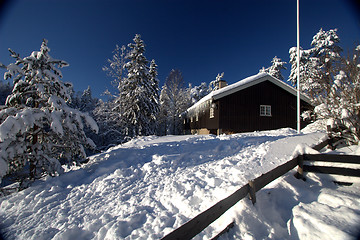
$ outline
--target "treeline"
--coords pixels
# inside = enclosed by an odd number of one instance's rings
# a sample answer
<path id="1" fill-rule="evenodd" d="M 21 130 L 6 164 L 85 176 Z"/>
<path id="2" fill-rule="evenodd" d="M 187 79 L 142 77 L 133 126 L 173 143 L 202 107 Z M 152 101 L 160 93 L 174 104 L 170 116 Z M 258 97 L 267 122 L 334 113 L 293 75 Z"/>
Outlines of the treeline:
<path id="1" fill-rule="evenodd" d="M 186 85 L 180 69 L 172 69 L 160 89 L 155 59 L 150 61 L 145 56 L 145 44 L 138 33 L 127 46 L 116 47 L 111 58 L 103 69 L 112 79 L 113 91 L 105 91 L 108 100 L 93 98 L 90 86 L 82 92 L 75 92 L 71 83 L 61 81 L 62 75 L 60 69 L 69 65 L 65 61 L 52 58 L 45 39 L 39 51 L 35 51 L 29 56 L 24 58 L 9 48 L 11 57 L 16 61 L 7 66 L 0 64 L 6 70 L 4 78 L 13 80 L 13 86 L 0 82 L 0 179 L 5 175 L 23 171 L 24 175 L 17 178 L 21 181 L 35 179 L 47 174 L 54 176 L 63 173 L 62 164 L 78 164 L 86 159 L 86 154 L 101 151 L 139 136 L 154 135 L 175 135 L 184 133 L 181 115 L 193 104 L 217 88 L 218 83 L 223 77 L 224 73 L 217 75 L 216 79 L 208 84 L 204 82 L 198 86 Z M 359 106 L 360 46 L 354 47 L 353 51 L 344 56 L 336 30 L 325 31 L 321 30 L 314 36 L 310 49 L 300 51 L 300 88 L 302 93 L 310 97 L 315 107 L 314 110 L 303 114 L 304 118 L 329 120 L 329 133 L 338 138 L 346 139 L 347 143 L 357 143 L 359 139 Z M 286 62 L 274 56 L 270 67 L 259 70 L 284 81 L 281 71 L 286 69 Z M 296 86 L 296 48 L 291 48 L 289 52 L 291 68 L 291 72 L 288 82 Z"/>
<path id="2" fill-rule="evenodd" d="M 116 92 L 112 94 L 106 90 L 109 100 L 105 101 L 93 97 L 90 86 L 81 93 L 75 92 L 71 83 L 61 81 L 62 73 L 60 69 L 69 65 L 66 61 L 51 58 L 47 40 L 43 40 L 40 50 L 32 52 L 30 56 L 22 58 L 19 54 L 9 48 L 10 56 L 14 59 L 14 63 L 7 65 L 0 64 L 5 70 L 4 79 L 13 79 L 13 86 L 1 82 L 0 89 L 1 98 L 0 117 L 0 178 L 11 175 L 25 187 L 28 182 L 41 177 L 45 174 L 53 176 L 60 174 L 64 171 L 62 165 L 80 164 L 86 157 L 87 153 L 93 153 L 124 142 L 139 136 L 153 135 L 182 134 L 183 130 L 179 115 L 185 111 L 192 103 L 207 94 L 209 90 L 203 91 L 201 89 L 185 87 L 184 80 L 179 70 L 172 70 L 166 80 L 164 85 L 160 91 L 155 60 L 148 61 L 145 56 L 145 44 L 138 33 L 127 47 L 115 47 L 113 58 L 109 60 L 109 65 L 103 68 L 112 78 Z"/>

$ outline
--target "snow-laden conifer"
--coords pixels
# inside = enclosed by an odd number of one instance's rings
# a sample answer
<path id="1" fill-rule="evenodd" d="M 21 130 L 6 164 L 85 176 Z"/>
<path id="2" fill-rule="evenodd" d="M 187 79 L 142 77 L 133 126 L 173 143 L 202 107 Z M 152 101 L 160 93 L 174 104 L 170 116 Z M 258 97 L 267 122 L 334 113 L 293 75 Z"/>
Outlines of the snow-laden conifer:
<path id="1" fill-rule="evenodd" d="M 40 51 L 34 51 L 30 56 L 23 58 L 9 48 L 9 52 L 16 62 L 7 66 L 7 71 L 4 75 L 5 79 L 12 78 L 14 83 L 12 93 L 7 97 L 6 105 L 0 112 L 0 164 L 2 168 L 0 172 L 0 176 L 20 169 L 29 164 L 31 178 L 37 177 L 41 172 L 54 175 L 62 172 L 60 161 L 76 161 L 86 157 L 84 149 L 84 145 L 95 145 L 84 133 L 84 123 L 94 130 L 98 131 L 96 122 L 88 115 L 68 106 L 72 84 L 61 82 L 62 74 L 59 68 L 68 66 L 67 62 L 52 58 L 49 54 L 50 50 L 47 45 L 47 40 L 43 40 Z"/>
<path id="2" fill-rule="evenodd" d="M 126 57 L 126 61 L 125 67 L 127 71 L 127 75 L 119 85 L 119 103 L 122 110 L 122 114 L 125 124 L 126 135 L 130 137 L 155 134 L 154 124 L 158 110 L 158 83 L 155 76 L 154 71 L 156 68 L 155 62 L 153 63 L 151 75 L 149 71 L 148 61 L 144 55 L 145 49 L 144 43 L 139 34 L 136 34 L 133 40 L 134 42 L 127 45 L 131 49 Z"/>
<path id="3" fill-rule="evenodd" d="M 338 66 L 341 58 L 340 54 L 342 50 L 338 45 L 340 41 L 336 29 L 327 31 L 320 29 L 318 33 L 313 38 L 311 44 L 312 48 L 300 51 L 300 87 L 302 91 L 310 97 L 315 104 L 321 104 L 328 98 L 333 84 L 334 78 L 338 73 Z M 294 85 L 296 84 L 297 74 L 297 69 L 296 60 L 297 62 L 296 48 L 294 47 L 289 50 L 291 67 L 291 73 L 289 79 Z"/>
<path id="4" fill-rule="evenodd" d="M 113 58 L 108 60 L 110 66 L 102 68 L 114 79 L 113 82 L 118 92 L 114 94 L 110 94 L 111 98 L 108 102 L 104 102 L 98 105 L 94 112 L 95 118 L 98 120 L 102 119 L 103 121 L 99 128 L 104 128 L 103 132 L 114 134 L 115 133 L 119 134 L 115 139 L 126 139 L 142 135 L 151 135 L 156 133 L 156 119 L 159 109 L 159 91 L 157 75 L 157 66 L 154 59 L 150 63 L 144 55 L 145 51 L 145 45 L 139 34 L 136 34 L 132 43 L 128 44 L 128 50 L 125 46 L 121 47 L 116 46 L 114 53 Z M 108 139 L 105 135 L 103 139 Z"/>
<path id="5" fill-rule="evenodd" d="M 317 97 L 321 91 L 321 85 L 318 80 L 322 74 L 317 67 L 319 63 L 317 58 L 311 56 L 311 50 L 306 50 L 300 49 L 300 91 L 304 94 L 311 98 L 313 102 L 317 102 Z M 289 80 L 295 87 L 297 84 L 297 47 L 293 47 L 289 49 L 290 58 L 291 70 L 288 82 Z"/>
<path id="6" fill-rule="evenodd" d="M 219 88 L 219 84 L 222 79 L 223 81 L 224 73 L 223 71 L 221 74 L 219 72 L 217 75 L 215 79 L 216 80 L 211 81 L 209 84 L 209 89 L 210 93 L 212 91 L 218 90 Z"/>
<path id="7" fill-rule="evenodd" d="M 83 112 L 89 113 L 91 115 L 93 110 L 95 109 L 98 103 L 99 99 L 93 97 L 92 95 L 92 91 L 90 86 L 88 86 L 88 88 L 81 92 L 78 92 L 72 96 L 72 98 L 70 106 Z"/>
<path id="8" fill-rule="evenodd" d="M 4 105 L 7 98 L 11 93 L 12 92 L 12 88 L 9 83 L 6 83 L 2 81 L 0 81 L 0 105 Z"/>
<path id="9" fill-rule="evenodd" d="M 90 86 L 88 86 L 88 88 L 83 91 L 73 92 L 71 96 L 71 101 L 69 105 L 71 107 L 85 113 L 89 114 L 93 119 L 97 120 L 94 115 L 94 111 L 100 104 L 100 100 L 92 96 L 92 91 Z M 87 136 L 92 140 L 93 140 L 95 144 L 97 149 L 101 148 L 99 139 L 101 134 L 100 133 L 102 122 L 100 122 L 96 121 L 99 127 L 99 131 L 100 132 L 96 133 L 90 128 L 86 126 L 85 125 L 84 131 L 86 135 Z M 95 153 L 94 152 L 95 149 L 89 148 L 91 149 L 87 148 L 86 149 L 87 154 L 91 153 Z"/>
<path id="10" fill-rule="evenodd" d="M 300 61 L 300 90 L 310 97 L 315 107 L 312 115 L 317 119 L 324 119 L 328 120 L 328 134 L 336 140 L 341 139 L 349 144 L 358 142 L 360 138 L 359 101 L 359 68 L 357 67 L 359 63 L 359 51 L 355 48 L 353 54 L 345 58 L 341 56 L 342 49 L 339 45 L 340 41 L 336 29 L 327 31 L 321 29 L 313 38 L 311 44 L 312 48 L 305 50 L 301 50 Z M 289 52 L 290 54 L 290 62 L 292 65 L 290 79 L 295 85 L 297 68 L 296 63 L 296 48 L 291 48 Z"/>
<path id="11" fill-rule="evenodd" d="M 151 107 L 151 112 L 149 120 L 149 129 L 148 134 L 156 134 L 157 128 L 157 120 L 156 118 L 160 109 L 160 105 L 159 98 L 160 98 L 159 93 L 159 81 L 157 77 L 158 76 L 157 67 L 158 67 L 154 59 L 150 62 L 149 71 L 148 90 L 149 91 L 148 95 L 150 96 L 149 101 L 149 105 L 153 107 Z"/>
<path id="12" fill-rule="evenodd" d="M 211 92 L 211 88 L 204 82 L 203 81 L 200 85 L 196 86 L 193 87 L 190 83 L 189 86 L 189 92 L 191 100 L 191 104 L 194 104 L 202 98 L 209 94 Z"/>
<path id="13" fill-rule="evenodd" d="M 272 64 L 271 66 L 265 69 L 265 68 L 260 69 L 260 72 L 264 72 L 268 73 L 272 76 L 280 80 L 284 80 L 284 78 L 281 72 L 281 70 L 286 70 L 285 64 L 287 63 L 281 60 L 281 59 L 276 56 L 275 56 L 271 62 Z"/>
<path id="14" fill-rule="evenodd" d="M 333 85 L 335 76 L 337 75 L 339 71 L 338 67 L 340 62 L 342 49 L 339 45 L 340 39 L 337 34 L 337 29 L 331 29 L 327 31 L 320 29 L 318 33 L 313 37 L 313 41 L 310 43 L 313 47 L 311 50 L 311 57 L 316 59 L 317 64 L 313 66 L 319 74 L 319 79 L 318 77 L 317 82 L 320 86 L 321 90 L 318 94 L 318 98 L 319 102 L 323 102 L 323 100 L 327 98 L 331 91 L 331 86 Z"/>
<path id="15" fill-rule="evenodd" d="M 360 86 L 359 82 L 360 78 L 360 48 L 355 46 L 353 53 L 346 58 L 342 59 L 341 69 L 333 78 L 329 90 L 328 97 L 323 99 L 323 101 L 317 106 L 316 106 L 314 111 L 318 119 L 319 118 L 328 119 L 329 131 L 329 135 L 335 139 L 339 139 L 349 144 L 358 144 L 360 137 L 360 121 L 359 117 L 360 107 Z"/>

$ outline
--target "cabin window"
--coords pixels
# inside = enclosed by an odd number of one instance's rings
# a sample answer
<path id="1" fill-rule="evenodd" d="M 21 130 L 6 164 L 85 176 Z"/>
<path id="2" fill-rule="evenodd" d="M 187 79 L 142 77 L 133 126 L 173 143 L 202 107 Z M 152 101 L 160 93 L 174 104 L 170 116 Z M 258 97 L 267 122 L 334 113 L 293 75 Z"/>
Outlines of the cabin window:
<path id="1" fill-rule="evenodd" d="M 260 105 L 260 116 L 272 116 L 271 111 L 271 105 Z"/>
<path id="2" fill-rule="evenodd" d="M 214 114 L 215 116 L 214 112 L 215 112 L 213 107 L 211 107 L 210 110 L 210 118 L 214 118 Z"/>

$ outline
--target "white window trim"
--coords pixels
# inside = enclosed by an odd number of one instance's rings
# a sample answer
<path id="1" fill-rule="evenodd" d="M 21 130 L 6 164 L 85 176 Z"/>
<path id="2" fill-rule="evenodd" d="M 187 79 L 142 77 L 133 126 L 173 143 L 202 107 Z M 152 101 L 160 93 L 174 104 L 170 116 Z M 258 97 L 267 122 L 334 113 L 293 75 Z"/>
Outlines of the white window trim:
<path id="1" fill-rule="evenodd" d="M 215 117 L 215 110 L 212 106 L 210 109 L 209 116 L 210 114 L 210 119 Z"/>
<path id="2" fill-rule="evenodd" d="M 271 105 L 260 105 L 260 116 L 265 116 L 270 117 L 272 116 Z"/>

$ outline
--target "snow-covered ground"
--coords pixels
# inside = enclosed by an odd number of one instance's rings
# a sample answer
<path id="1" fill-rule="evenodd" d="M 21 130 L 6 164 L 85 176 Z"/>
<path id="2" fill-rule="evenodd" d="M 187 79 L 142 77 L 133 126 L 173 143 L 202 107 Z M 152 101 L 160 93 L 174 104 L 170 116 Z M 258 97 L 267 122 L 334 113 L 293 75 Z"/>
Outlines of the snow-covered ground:
<path id="1" fill-rule="evenodd" d="M 0 224 L 6 239 L 159 239 L 195 216 L 229 195 L 252 179 L 289 160 L 299 143 L 314 144 L 324 137 L 324 133 L 319 132 L 298 135 L 293 129 L 281 129 L 280 130 L 220 136 L 191 136 L 143 137 L 110 149 L 106 152 L 91 157 L 89 163 L 82 169 L 74 168 L 63 175 L 37 182 L 25 190 L 0 199 Z M 235 220 L 235 226 L 221 239 L 344 239 L 356 236 L 360 219 L 360 186 L 357 182 L 351 186 L 339 186 L 334 184 L 329 176 L 309 174 L 306 182 L 293 177 L 292 171 L 273 182 L 257 193 L 257 203 L 253 206 L 248 198 L 242 200 L 196 237 L 196 239 L 208 239 L 216 235 L 227 225 Z"/>

